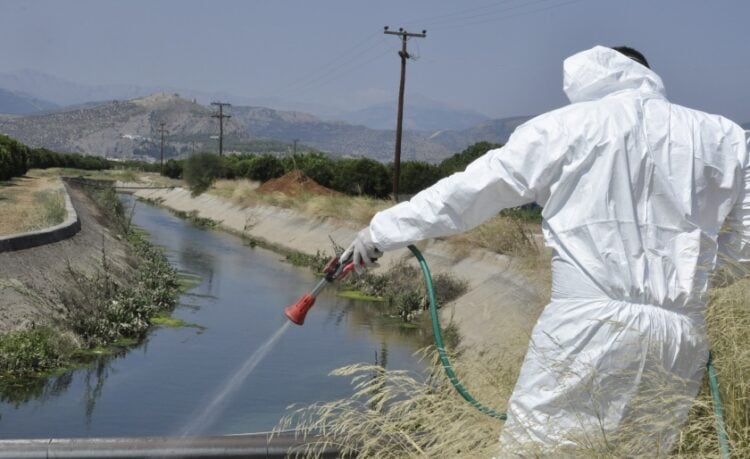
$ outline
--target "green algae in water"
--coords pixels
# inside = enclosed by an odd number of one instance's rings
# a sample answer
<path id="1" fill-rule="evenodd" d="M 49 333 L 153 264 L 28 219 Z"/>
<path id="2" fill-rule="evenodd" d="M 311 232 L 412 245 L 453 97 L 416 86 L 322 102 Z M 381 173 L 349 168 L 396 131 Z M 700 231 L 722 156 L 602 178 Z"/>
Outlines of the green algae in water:
<path id="1" fill-rule="evenodd" d="M 207 329 L 204 326 L 192 323 L 187 322 L 181 319 L 165 315 L 158 315 L 151 318 L 149 322 L 153 325 L 171 328 L 182 328 L 184 327 L 195 328 L 201 331 Z"/>
<path id="2" fill-rule="evenodd" d="M 336 296 L 344 298 L 358 300 L 363 301 L 378 302 L 382 302 L 386 300 L 383 297 L 368 295 L 362 292 L 355 290 L 344 290 L 336 293 Z"/>

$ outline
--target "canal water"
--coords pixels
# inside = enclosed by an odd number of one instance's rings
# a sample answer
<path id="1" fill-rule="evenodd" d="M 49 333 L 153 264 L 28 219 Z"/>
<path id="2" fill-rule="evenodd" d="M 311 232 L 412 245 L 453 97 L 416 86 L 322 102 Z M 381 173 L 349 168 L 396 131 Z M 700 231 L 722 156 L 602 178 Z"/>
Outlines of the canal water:
<path id="1" fill-rule="evenodd" d="M 282 332 L 271 346 L 265 345 L 286 323 L 281 311 L 313 286 L 318 278 L 306 268 L 293 267 L 273 252 L 245 246 L 240 238 L 221 232 L 198 228 L 164 210 L 138 202 L 133 222 L 150 233 L 151 241 L 166 248 L 167 257 L 179 271 L 199 276 L 199 285 L 183 295 L 174 316 L 196 326 L 179 328 L 157 328 L 139 345 L 119 355 L 101 359 L 100 363 L 55 377 L 33 394 L 0 403 L 0 438 L 97 437 L 181 435 L 188 431 L 192 435 L 231 434 L 271 430 L 290 405 L 339 399 L 353 393 L 349 378 L 327 376 L 331 370 L 351 363 L 378 363 L 390 368 L 422 372 L 422 367 L 413 353 L 420 347 L 413 331 L 401 329 L 376 317 L 374 305 L 336 297 L 332 289 L 321 294 L 302 327 L 292 326 Z M 240 384 L 229 387 L 241 371 L 247 372 Z M 262 358 L 247 362 L 260 349 Z M 217 403 L 217 394 L 225 395 Z"/>

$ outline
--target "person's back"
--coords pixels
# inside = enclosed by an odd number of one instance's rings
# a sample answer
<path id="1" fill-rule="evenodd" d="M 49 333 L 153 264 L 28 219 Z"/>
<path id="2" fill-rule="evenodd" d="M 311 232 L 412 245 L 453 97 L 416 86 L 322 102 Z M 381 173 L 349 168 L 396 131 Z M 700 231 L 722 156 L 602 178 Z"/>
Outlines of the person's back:
<path id="1" fill-rule="evenodd" d="M 710 271 L 715 267 L 719 231 L 739 194 L 746 158 L 743 130 L 723 118 L 672 104 L 665 98 L 663 85 L 657 74 L 602 47 L 566 59 L 565 90 L 573 104 L 550 114 L 562 136 L 546 147 L 566 149 L 548 168 L 549 179 L 536 189 L 543 196 L 545 240 L 553 250 L 553 299 L 538 322 L 529 353 L 511 401 L 511 412 L 516 414 L 515 422 L 509 422 L 503 433 L 504 444 L 526 443 L 599 449 L 604 439 L 590 432 L 602 432 L 610 443 L 630 453 L 646 453 L 649 448 L 668 449 L 699 387 L 708 353 L 704 329 L 705 297 Z M 555 388 L 540 395 L 539 385 Z M 668 408 L 655 402 L 670 397 Z"/>
<path id="2" fill-rule="evenodd" d="M 582 294 L 600 295 L 636 303 L 653 304 L 687 314 L 705 289 L 709 272 L 713 269 L 719 230 L 737 197 L 744 161 L 744 133 L 737 125 L 723 118 L 673 104 L 666 99 L 660 79 L 647 68 L 635 65 L 627 74 L 609 62 L 598 62 L 596 54 L 590 53 L 566 60 L 566 92 L 574 104 L 560 110 L 561 127 L 580 134 L 566 140 L 573 145 L 559 176 L 552 186 L 556 189 L 544 205 L 546 239 L 566 239 L 566 246 L 560 255 L 564 258 L 566 252 L 573 253 L 576 260 L 586 260 L 585 266 L 577 265 L 591 284 L 576 285 Z M 599 67 L 596 80 L 587 85 L 581 81 L 592 74 L 592 67 Z M 615 74 L 619 77 L 605 85 L 594 84 Z M 698 314 L 702 313 L 703 301 L 693 307 Z"/>

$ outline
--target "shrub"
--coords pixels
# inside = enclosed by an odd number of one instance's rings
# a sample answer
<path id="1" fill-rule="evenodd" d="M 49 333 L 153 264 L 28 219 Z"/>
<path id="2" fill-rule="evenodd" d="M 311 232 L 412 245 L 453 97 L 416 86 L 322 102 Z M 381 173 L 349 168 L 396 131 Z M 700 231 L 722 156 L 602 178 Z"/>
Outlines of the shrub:
<path id="1" fill-rule="evenodd" d="M 406 161 L 401 163 L 400 172 L 400 177 L 399 192 L 406 194 L 414 194 L 436 183 L 441 177 L 441 172 L 439 166 L 420 161 Z M 390 165 L 390 169 L 393 169 L 393 165 Z"/>
<path id="2" fill-rule="evenodd" d="M 24 175 L 29 170 L 29 152 L 28 147 L 7 136 L 0 135 L 0 180 L 9 180 L 10 178 Z"/>
<path id="3" fill-rule="evenodd" d="M 217 178 L 221 177 L 223 173 L 223 166 L 221 158 L 213 153 L 201 152 L 190 156 L 185 162 L 183 172 L 183 177 L 194 196 L 201 194 L 209 188 Z"/>
<path id="4" fill-rule="evenodd" d="M 446 177 L 456 172 L 464 171 L 467 165 L 486 153 L 489 150 L 501 147 L 502 145 L 483 141 L 474 144 L 468 147 L 463 151 L 443 160 L 438 166 L 442 177 Z"/>
<path id="5" fill-rule="evenodd" d="M 282 162 L 275 156 L 267 154 L 248 159 L 246 178 L 259 181 L 264 182 L 273 178 L 279 177 L 284 174 L 284 168 Z"/>
<path id="6" fill-rule="evenodd" d="M 172 159 L 170 159 L 165 163 L 161 174 L 167 177 L 174 179 L 178 179 L 182 177 L 183 171 L 183 162 Z"/>
<path id="7" fill-rule="evenodd" d="M 385 165 L 374 160 L 366 158 L 358 158 L 356 159 L 343 159 L 336 162 L 335 167 L 335 178 L 333 182 L 333 188 L 344 193 L 355 195 L 367 195 L 380 198 L 384 198 L 388 196 L 391 190 L 391 181 L 390 176 Z"/>

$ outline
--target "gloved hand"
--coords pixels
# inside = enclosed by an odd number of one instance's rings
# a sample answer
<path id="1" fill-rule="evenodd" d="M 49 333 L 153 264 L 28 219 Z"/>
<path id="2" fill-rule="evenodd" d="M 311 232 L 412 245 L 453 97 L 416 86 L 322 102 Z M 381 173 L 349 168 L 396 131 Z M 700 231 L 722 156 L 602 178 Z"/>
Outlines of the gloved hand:
<path id="1" fill-rule="evenodd" d="M 362 274 L 366 268 L 378 266 L 376 260 L 382 256 L 383 252 L 376 247 L 371 238 L 369 227 L 366 227 L 358 233 L 357 237 L 341 256 L 340 260 L 344 261 L 351 257 L 354 264 L 354 268 L 357 274 Z"/>

